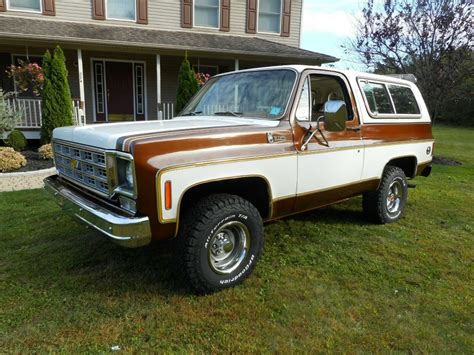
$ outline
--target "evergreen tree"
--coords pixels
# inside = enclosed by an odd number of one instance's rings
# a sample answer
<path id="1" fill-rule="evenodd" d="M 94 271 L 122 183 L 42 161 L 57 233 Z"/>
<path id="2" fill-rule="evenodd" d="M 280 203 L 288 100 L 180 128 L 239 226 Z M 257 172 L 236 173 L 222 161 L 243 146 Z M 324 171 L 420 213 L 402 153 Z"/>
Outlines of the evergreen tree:
<path id="1" fill-rule="evenodd" d="M 45 78 L 43 86 L 42 101 L 42 120 L 41 139 L 43 143 L 50 143 L 52 136 L 52 132 L 54 128 L 73 124 L 72 114 L 73 114 L 72 100 L 68 80 L 68 73 L 65 62 L 65 57 L 61 48 L 57 46 L 52 57 L 48 50 L 43 57 L 43 69 Z"/>
<path id="2" fill-rule="evenodd" d="M 199 85 L 194 72 L 191 68 L 190 64 L 187 58 L 187 52 L 181 65 L 180 70 L 178 76 L 178 80 L 176 112 L 180 112 L 186 105 L 192 97 L 196 94 L 199 89 Z"/>

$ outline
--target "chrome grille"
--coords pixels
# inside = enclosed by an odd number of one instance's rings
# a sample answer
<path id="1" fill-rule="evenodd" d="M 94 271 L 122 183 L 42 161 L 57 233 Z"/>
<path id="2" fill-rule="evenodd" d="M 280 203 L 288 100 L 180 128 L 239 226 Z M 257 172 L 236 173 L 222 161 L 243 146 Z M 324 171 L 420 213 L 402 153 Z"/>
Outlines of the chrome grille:
<path id="1" fill-rule="evenodd" d="M 60 176 L 74 181 L 88 188 L 99 192 L 108 195 L 109 191 L 107 176 L 105 153 L 99 150 L 93 150 L 85 146 L 73 145 L 55 141 L 53 144 L 54 156 L 56 167 Z"/>

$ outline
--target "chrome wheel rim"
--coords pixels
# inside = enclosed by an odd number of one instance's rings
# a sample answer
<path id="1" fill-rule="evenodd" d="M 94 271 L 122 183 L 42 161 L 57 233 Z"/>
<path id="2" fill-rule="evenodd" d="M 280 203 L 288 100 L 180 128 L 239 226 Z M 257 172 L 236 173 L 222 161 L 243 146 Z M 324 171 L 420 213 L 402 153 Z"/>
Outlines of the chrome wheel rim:
<path id="1" fill-rule="evenodd" d="M 391 182 L 388 190 L 386 203 L 387 205 L 387 211 L 391 214 L 399 214 L 400 212 L 401 204 L 403 197 L 404 192 L 403 187 L 403 183 L 401 179 L 398 178 Z"/>
<path id="2" fill-rule="evenodd" d="M 248 228 L 242 223 L 238 221 L 231 221 L 223 225 L 214 233 L 209 242 L 208 253 L 208 259 L 211 269 L 218 274 L 229 274 L 236 270 L 241 264 L 249 252 L 250 244 L 250 234 Z"/>

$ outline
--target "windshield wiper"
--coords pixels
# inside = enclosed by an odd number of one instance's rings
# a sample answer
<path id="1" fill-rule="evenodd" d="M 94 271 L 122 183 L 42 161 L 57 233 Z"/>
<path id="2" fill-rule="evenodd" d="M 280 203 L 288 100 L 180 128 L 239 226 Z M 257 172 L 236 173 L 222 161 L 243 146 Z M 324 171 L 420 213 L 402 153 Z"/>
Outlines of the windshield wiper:
<path id="1" fill-rule="evenodd" d="M 214 112 L 213 115 L 231 115 L 237 117 L 241 117 L 243 113 L 242 112 L 228 111 L 223 111 L 221 112 Z"/>
<path id="2" fill-rule="evenodd" d="M 182 116 L 194 116 L 198 115 L 202 113 L 202 111 L 191 111 L 193 112 L 189 112 L 181 115 Z"/>

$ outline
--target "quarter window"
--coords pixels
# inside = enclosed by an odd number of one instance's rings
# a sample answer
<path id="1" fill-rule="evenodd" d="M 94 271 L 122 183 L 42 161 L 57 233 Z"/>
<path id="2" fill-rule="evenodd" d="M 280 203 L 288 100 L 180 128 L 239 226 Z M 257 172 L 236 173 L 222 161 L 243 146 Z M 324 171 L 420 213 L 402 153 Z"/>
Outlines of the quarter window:
<path id="1" fill-rule="evenodd" d="M 135 10 L 136 0 L 107 0 L 107 18 L 111 19 L 122 20 L 136 20 L 136 8 Z"/>
<path id="2" fill-rule="evenodd" d="M 393 100 L 397 114 L 420 114 L 420 110 L 418 106 L 414 95 L 411 89 L 408 87 L 396 85 L 388 85 L 389 91 Z"/>
<path id="3" fill-rule="evenodd" d="M 261 32 L 280 33 L 281 15 L 281 9 L 282 7 L 281 0 L 266 0 L 264 1 L 259 1 L 258 31 Z"/>
<path id="4" fill-rule="evenodd" d="M 9 4 L 9 8 L 13 10 L 30 11 L 35 11 L 40 12 L 41 10 L 41 5 L 40 0 L 10 0 Z"/>
<path id="5" fill-rule="evenodd" d="M 373 114 L 393 114 L 394 111 L 389 94 L 384 84 L 375 83 L 371 82 L 361 82 L 361 86 L 367 101 L 368 106 Z"/>
<path id="6" fill-rule="evenodd" d="M 219 0 L 195 0 L 195 26 L 210 27 L 217 28 L 219 19 Z"/>

